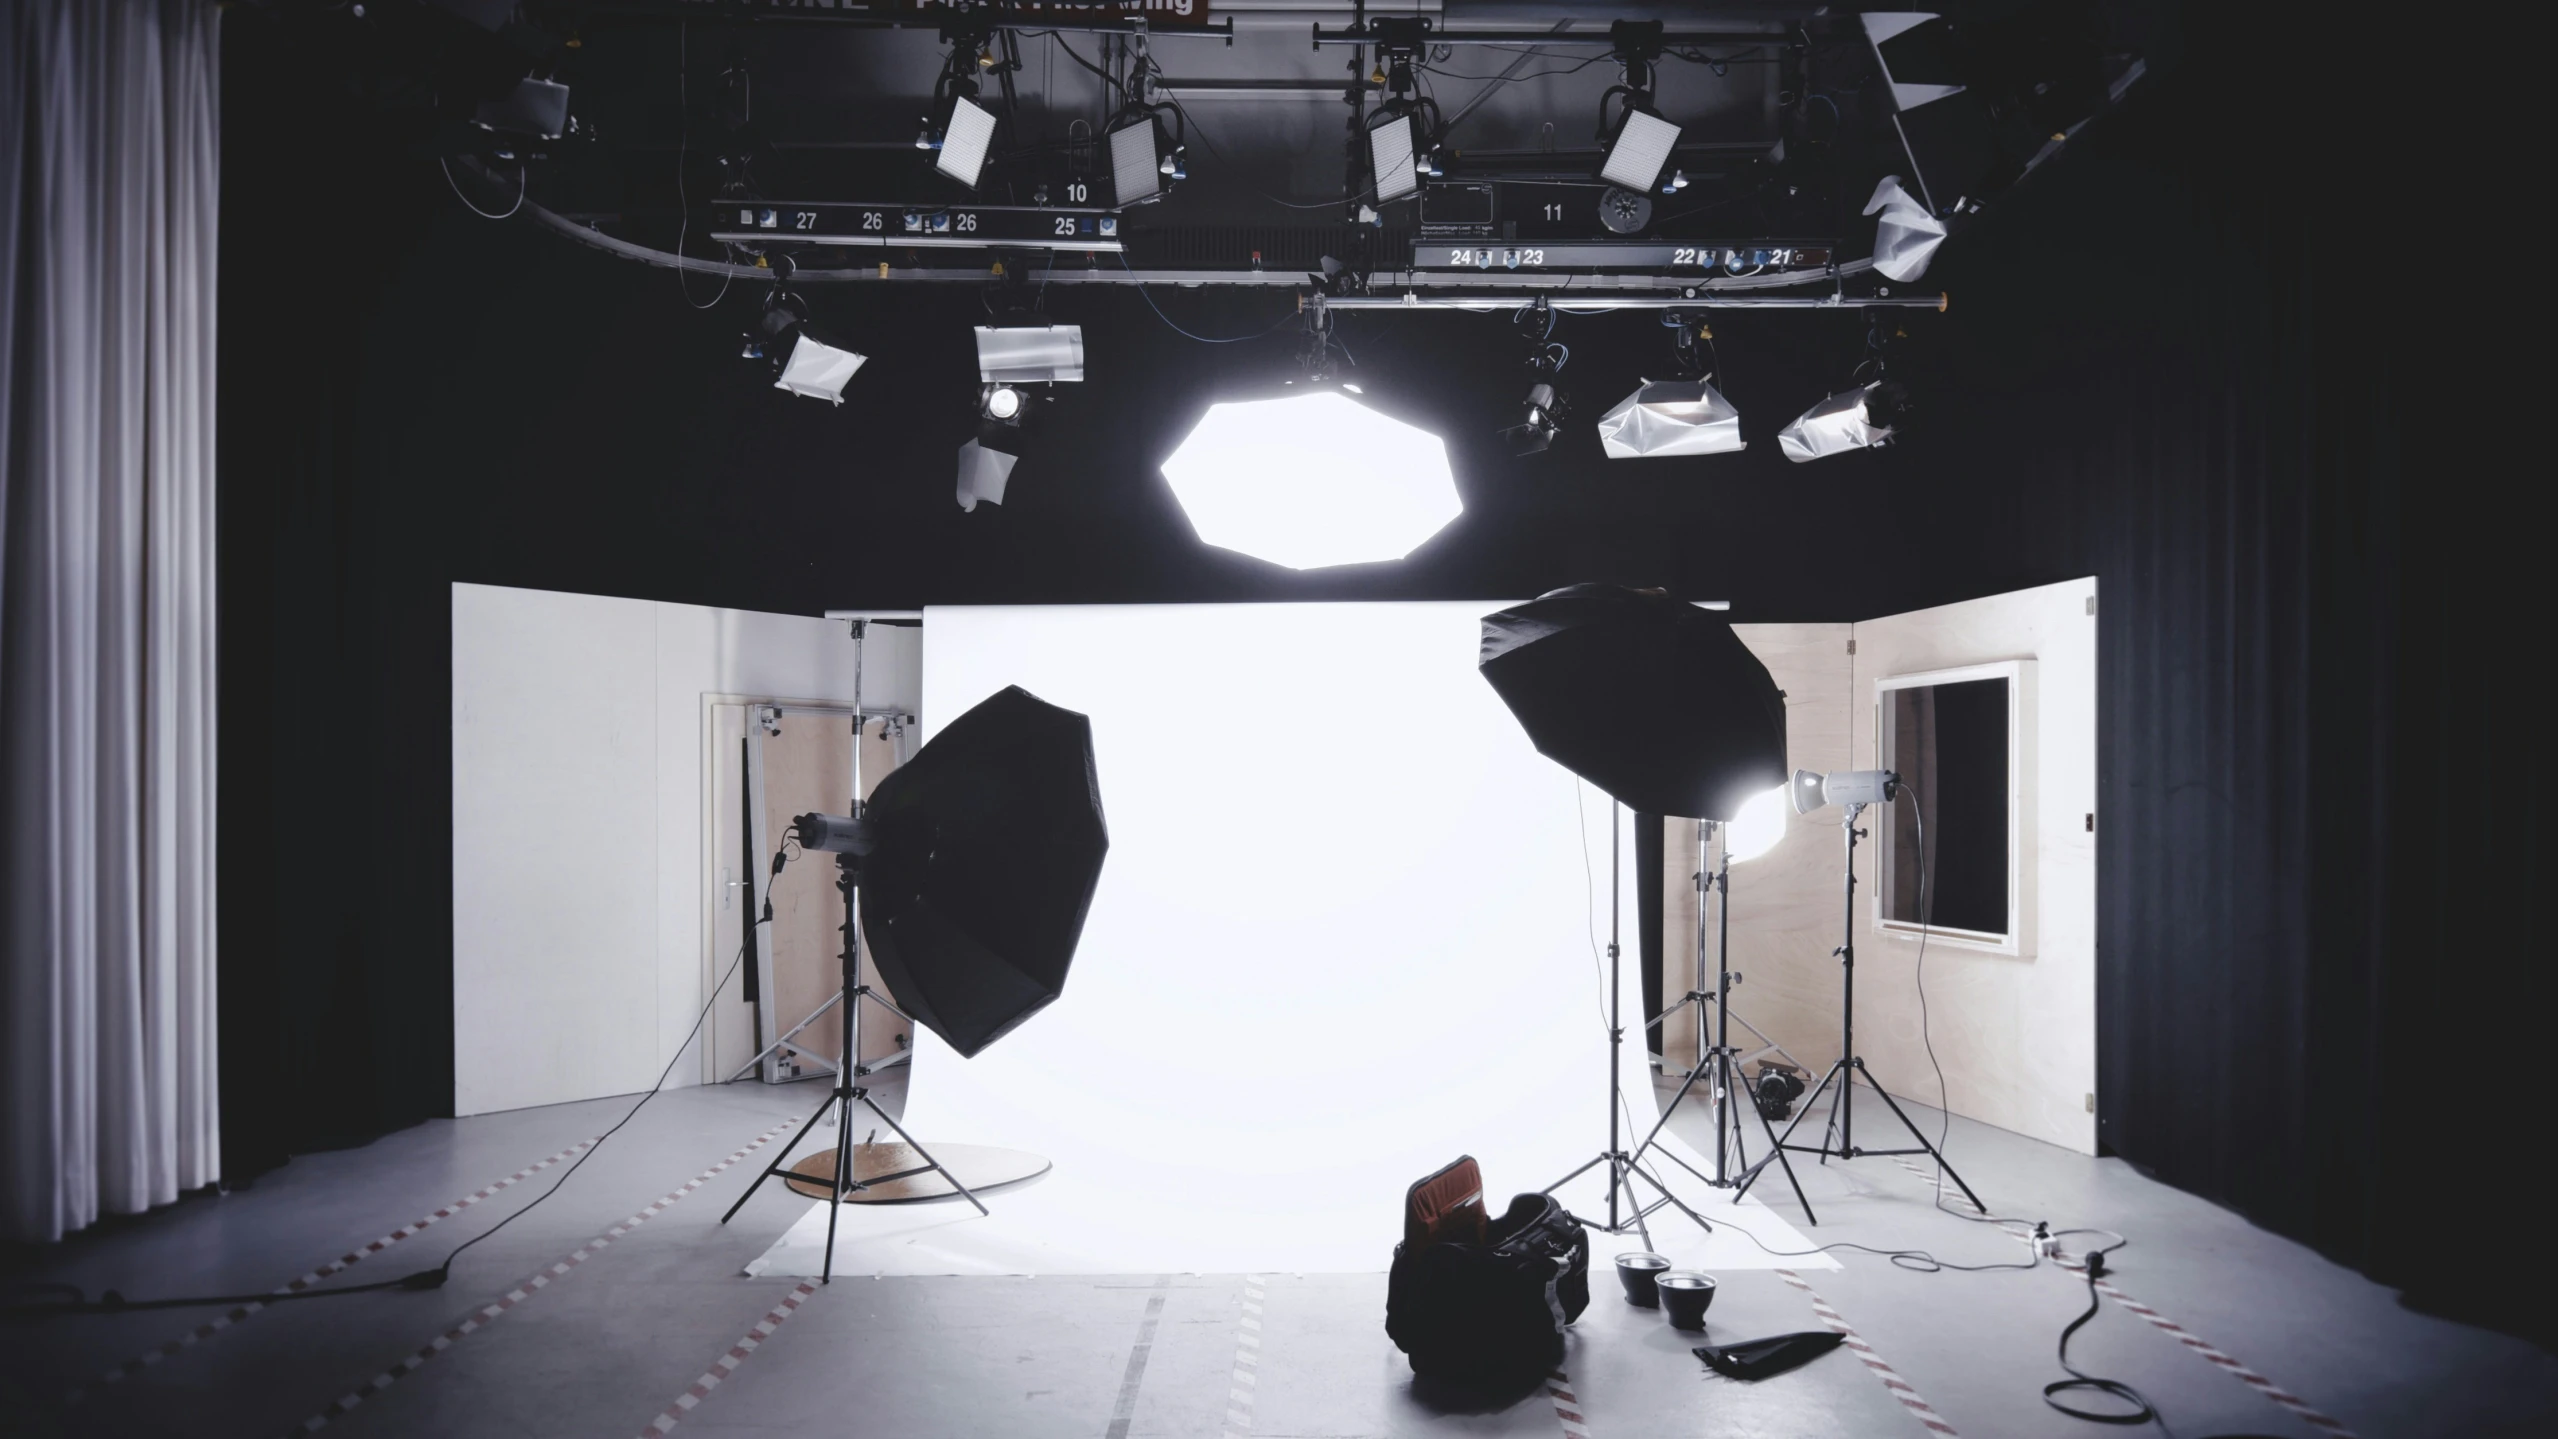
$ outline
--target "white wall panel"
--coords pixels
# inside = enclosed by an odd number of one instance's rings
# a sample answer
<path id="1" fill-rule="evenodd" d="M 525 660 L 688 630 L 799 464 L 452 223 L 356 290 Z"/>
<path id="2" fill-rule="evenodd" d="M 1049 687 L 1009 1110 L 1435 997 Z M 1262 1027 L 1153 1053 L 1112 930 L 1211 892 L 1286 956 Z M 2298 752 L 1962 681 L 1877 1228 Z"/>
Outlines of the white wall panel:
<path id="1" fill-rule="evenodd" d="M 644 1090 L 675 1055 L 703 1002 L 706 977 L 726 964 L 704 952 L 706 695 L 850 702 L 853 649 L 841 622 L 644 601 L 459 584 L 453 586 L 453 711 L 456 1111 L 466 1114 Z M 919 684 L 915 632 L 873 628 L 865 702 L 917 704 Z M 678 1064 L 669 1085 L 699 1082 L 699 1063 Z"/>

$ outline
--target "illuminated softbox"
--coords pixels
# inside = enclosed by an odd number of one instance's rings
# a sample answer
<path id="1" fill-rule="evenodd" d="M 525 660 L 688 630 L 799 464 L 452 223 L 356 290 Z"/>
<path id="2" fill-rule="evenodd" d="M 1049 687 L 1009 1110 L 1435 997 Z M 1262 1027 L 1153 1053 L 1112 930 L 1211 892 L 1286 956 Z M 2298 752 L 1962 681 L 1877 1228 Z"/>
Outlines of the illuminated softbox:
<path id="1" fill-rule="evenodd" d="M 1376 412 L 1335 390 L 1318 390 L 1296 396 L 1214 404 L 1160 468 L 1201 541 L 1300 570 L 1403 558 L 1463 512 L 1443 443 L 1434 435 Z"/>

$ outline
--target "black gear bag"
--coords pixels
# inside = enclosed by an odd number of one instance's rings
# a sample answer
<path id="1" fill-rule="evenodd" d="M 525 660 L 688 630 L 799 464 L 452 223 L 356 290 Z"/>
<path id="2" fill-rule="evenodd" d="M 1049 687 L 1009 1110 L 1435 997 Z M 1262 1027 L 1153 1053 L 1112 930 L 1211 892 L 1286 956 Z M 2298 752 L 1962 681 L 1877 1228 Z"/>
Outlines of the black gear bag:
<path id="1" fill-rule="evenodd" d="M 1415 1183 L 1407 1192 L 1404 1242 L 1397 1246 L 1389 1276 L 1386 1329 L 1418 1375 L 1484 1388 L 1533 1382 L 1556 1369 L 1564 1353 L 1563 1330 L 1585 1310 L 1589 1299 L 1589 1240 L 1579 1223 L 1546 1194 L 1519 1194 L 1499 1219 L 1488 1219 L 1482 1206 L 1480 1171 L 1472 1157 L 1465 1157 Z"/>

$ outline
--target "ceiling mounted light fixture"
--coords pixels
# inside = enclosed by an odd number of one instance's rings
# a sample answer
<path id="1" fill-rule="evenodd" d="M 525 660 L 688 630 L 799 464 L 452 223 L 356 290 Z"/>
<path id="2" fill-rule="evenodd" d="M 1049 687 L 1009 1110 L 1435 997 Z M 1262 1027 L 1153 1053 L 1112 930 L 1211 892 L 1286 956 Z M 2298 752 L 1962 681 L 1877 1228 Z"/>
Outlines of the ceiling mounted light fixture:
<path id="1" fill-rule="evenodd" d="M 1412 195 L 1420 189 L 1420 172 L 1416 167 L 1415 122 L 1409 114 L 1389 118 L 1371 126 L 1368 135 L 1377 200 L 1384 202 Z"/>
<path id="2" fill-rule="evenodd" d="M 740 355 L 776 374 L 775 388 L 840 405 L 844 387 L 866 361 L 866 356 L 820 340 L 808 331 L 808 306 L 801 297 L 778 286 L 767 298 L 754 328 L 745 335 Z M 791 269 L 786 256 L 776 267 L 777 279 L 787 280 Z"/>
<path id="3" fill-rule="evenodd" d="M 1214 404 L 1160 468 L 1201 541 L 1298 570 L 1402 559 L 1464 511 L 1440 437 L 1372 410 L 1335 387 L 1275 398 Z"/>
<path id="4" fill-rule="evenodd" d="M 1823 399 L 1780 432 L 1779 443 L 1788 459 L 1798 463 L 1863 448 L 1880 447 L 1894 435 L 1893 417 L 1900 407 L 1897 384 L 1878 380 Z"/>
<path id="5" fill-rule="evenodd" d="M 996 128 L 996 117 L 965 94 L 954 96 L 951 112 L 943 127 L 935 168 L 974 190 L 979 184 Z"/>
<path id="6" fill-rule="evenodd" d="M 1160 152 L 1160 137 L 1156 120 L 1149 112 L 1111 129 L 1108 138 L 1114 181 L 1114 200 L 1122 208 L 1157 199 L 1161 195 L 1163 175 Z"/>
<path id="7" fill-rule="evenodd" d="M 1649 192 L 1658 182 L 1681 133 L 1682 128 L 1645 109 L 1629 108 L 1608 151 L 1601 175 L 1608 182 L 1637 193 Z"/>
<path id="8" fill-rule="evenodd" d="M 1688 380 L 1646 381 L 1599 420 L 1598 430 L 1604 451 L 1611 458 L 1672 457 L 1732 452 L 1744 449 L 1738 410 L 1704 378 Z"/>
<path id="9" fill-rule="evenodd" d="M 981 380 L 985 384 L 1079 382 L 1084 379 L 1084 348 L 1080 325 L 1028 325 L 980 326 L 974 328 Z"/>

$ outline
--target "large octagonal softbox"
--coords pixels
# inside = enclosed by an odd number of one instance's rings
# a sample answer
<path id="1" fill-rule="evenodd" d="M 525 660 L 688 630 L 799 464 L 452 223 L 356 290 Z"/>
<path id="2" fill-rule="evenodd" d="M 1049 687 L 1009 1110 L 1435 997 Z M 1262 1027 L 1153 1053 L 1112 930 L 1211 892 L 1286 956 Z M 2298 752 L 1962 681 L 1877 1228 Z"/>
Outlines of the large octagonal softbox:
<path id="1" fill-rule="evenodd" d="M 1059 997 L 1094 894 L 1108 844 L 1087 716 L 1048 703 L 1015 686 L 993 695 L 953 721 L 877 786 L 863 814 L 878 838 L 861 876 L 860 913 L 881 979 L 903 1011 L 970 1057 Z"/>
<path id="2" fill-rule="evenodd" d="M 1660 592 L 1582 583 L 1484 618 L 1479 668 L 1541 752 L 1637 812 L 1728 822 L 1749 798 L 1787 783 L 1784 698 L 1767 670 L 1721 618 Z"/>

